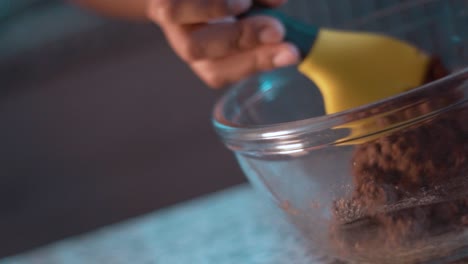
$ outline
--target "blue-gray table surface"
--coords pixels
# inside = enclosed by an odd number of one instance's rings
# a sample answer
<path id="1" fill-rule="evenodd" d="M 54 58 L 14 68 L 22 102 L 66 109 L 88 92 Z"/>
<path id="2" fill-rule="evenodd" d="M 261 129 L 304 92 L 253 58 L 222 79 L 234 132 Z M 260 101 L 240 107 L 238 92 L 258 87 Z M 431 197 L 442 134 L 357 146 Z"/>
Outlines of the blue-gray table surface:
<path id="1" fill-rule="evenodd" d="M 274 264 L 293 263 L 302 264 L 311 263 L 310 257 L 302 245 L 301 239 L 286 222 L 278 209 L 271 206 L 266 199 L 256 192 L 248 185 L 242 185 L 165 209 L 97 230 L 93 232 L 61 241 L 23 254 L 0 260 L 0 264 L 44 264 L 105 263 L 122 264 L 126 263 L 211 264 Z"/>

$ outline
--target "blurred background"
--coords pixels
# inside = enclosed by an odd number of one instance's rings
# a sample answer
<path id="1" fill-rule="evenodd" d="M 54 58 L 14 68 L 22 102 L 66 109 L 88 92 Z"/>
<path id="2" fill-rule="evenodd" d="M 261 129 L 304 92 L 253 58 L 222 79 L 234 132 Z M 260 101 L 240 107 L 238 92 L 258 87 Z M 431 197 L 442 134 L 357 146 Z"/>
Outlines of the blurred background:
<path id="1" fill-rule="evenodd" d="M 233 157 L 217 138 L 211 126 L 210 116 L 214 102 L 221 93 L 208 90 L 171 51 L 158 28 L 151 24 L 115 20 L 99 16 L 61 1 L 47 0 L 0 0 L 0 253 L 0 257 L 18 253 L 59 239 L 78 234 L 237 184 L 245 181 Z"/>

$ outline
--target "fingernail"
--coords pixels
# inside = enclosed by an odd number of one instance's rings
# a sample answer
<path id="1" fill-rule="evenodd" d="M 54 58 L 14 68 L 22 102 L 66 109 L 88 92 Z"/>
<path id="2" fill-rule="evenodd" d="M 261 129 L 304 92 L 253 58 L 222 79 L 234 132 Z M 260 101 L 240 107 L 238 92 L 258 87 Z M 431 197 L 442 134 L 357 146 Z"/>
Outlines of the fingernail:
<path id="1" fill-rule="evenodd" d="M 260 38 L 260 42 L 264 44 L 269 44 L 278 43 L 283 39 L 284 33 L 284 29 L 282 25 L 278 23 L 279 24 L 273 27 L 267 27 L 263 29 L 260 33 L 259 38 Z"/>
<path id="2" fill-rule="evenodd" d="M 232 13 L 232 14 L 236 14 L 236 15 L 241 13 L 244 11 L 245 11 L 251 6 L 252 0 L 227 0 L 229 8 Z"/>
<path id="3" fill-rule="evenodd" d="M 296 47 L 292 45 L 289 45 L 283 49 L 277 54 L 273 57 L 273 63 L 275 67 L 281 67 L 290 65 L 295 64 L 298 62 L 299 58 L 299 53 Z"/>

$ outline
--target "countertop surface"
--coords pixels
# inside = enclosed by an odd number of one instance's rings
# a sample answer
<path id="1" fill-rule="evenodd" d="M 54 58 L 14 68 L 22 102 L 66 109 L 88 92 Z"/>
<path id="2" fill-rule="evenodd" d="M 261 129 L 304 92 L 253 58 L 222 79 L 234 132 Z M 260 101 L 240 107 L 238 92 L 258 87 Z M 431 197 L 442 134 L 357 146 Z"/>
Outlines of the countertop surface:
<path id="1" fill-rule="evenodd" d="M 2 260 L 0 264 L 35 264 L 111 263 L 115 264 L 132 263 L 158 263 L 183 264 L 187 263 L 220 264 L 266 264 L 285 263 L 306 264 L 315 263 L 302 245 L 301 239 L 281 215 L 280 211 L 247 185 L 241 185 L 226 190 L 116 224 L 80 236 L 74 237 L 28 252 Z"/>

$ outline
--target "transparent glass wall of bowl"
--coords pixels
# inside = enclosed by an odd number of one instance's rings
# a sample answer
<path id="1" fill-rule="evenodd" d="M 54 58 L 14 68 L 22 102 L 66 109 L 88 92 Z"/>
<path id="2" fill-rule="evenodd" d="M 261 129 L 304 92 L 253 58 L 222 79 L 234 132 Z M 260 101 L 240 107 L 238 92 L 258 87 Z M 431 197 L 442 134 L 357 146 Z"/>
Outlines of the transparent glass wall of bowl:
<path id="1" fill-rule="evenodd" d="M 379 104 L 324 118 L 315 115 L 321 112 L 294 101 L 289 98 L 307 98 L 311 94 L 305 89 L 295 89 L 295 84 L 278 82 L 278 86 L 273 84 L 263 100 L 247 100 L 259 97 L 258 85 L 244 86 L 237 91 L 237 97 L 230 98 L 229 102 L 236 111 L 225 113 L 228 118 L 237 125 L 248 124 L 247 127 L 262 131 L 254 133 L 241 127 L 232 127 L 231 135 L 225 135 L 224 139 L 227 146 L 233 149 L 241 167 L 252 184 L 269 196 L 284 210 L 293 223 L 309 238 L 311 249 L 336 257 L 344 257 L 336 252 L 330 239 L 330 231 L 336 222 L 335 205 L 338 201 L 351 201 L 356 191 L 355 177 L 352 173 L 356 154 L 356 149 L 378 138 L 394 136 L 398 139 L 406 136 L 423 124 L 431 124 L 450 117 L 456 114 L 468 117 L 468 69 L 456 75 L 414 91 L 415 92 Z M 344 134 L 341 128 L 352 122 L 345 122 L 342 116 L 349 117 L 354 116 L 367 116 L 367 119 L 378 121 L 382 119 L 394 120 L 375 134 L 356 138 L 347 143 L 337 144 L 335 139 L 346 138 L 350 131 Z M 451 87 L 451 91 L 458 94 L 457 98 L 434 106 L 430 112 L 423 111 L 424 105 L 432 103 L 434 91 L 439 91 Z M 280 70 L 275 73 L 291 81 L 291 71 Z M 338 131 L 327 129 L 326 125 L 338 123 Z M 468 238 L 458 238 L 458 242 L 468 245 Z M 451 139 L 436 135 L 432 138 L 442 141 Z M 465 161 L 461 173 L 468 173 L 468 165 Z M 304 120 L 304 112 L 314 117 Z M 415 202 L 428 196 L 415 196 Z M 287 91 L 287 94 L 273 91 L 277 89 Z M 264 78 L 248 80 L 253 83 Z M 287 109 L 283 114 L 277 107 Z M 255 128 L 255 124 L 267 125 Z M 435 198 L 431 203 L 440 203 Z M 454 195 L 464 195 L 455 191 Z M 286 129 L 274 129 L 278 126 Z M 409 207 L 417 205 L 408 203 Z M 310 127 L 309 131 L 302 127 Z M 459 175 L 464 178 L 468 175 Z"/>
<path id="2" fill-rule="evenodd" d="M 270 196 L 311 241 L 311 247 L 322 254 L 362 263 L 378 255 L 387 259 L 378 258 L 378 263 L 396 263 L 395 258 L 406 256 L 409 260 L 437 259 L 433 245 L 445 250 L 445 256 L 465 257 L 467 253 L 458 249 L 468 246 L 468 234 L 460 229 L 454 234 L 444 234 L 446 239 L 436 239 L 429 234 L 411 249 L 390 249 L 384 246 L 385 238 L 371 241 L 381 248 L 366 248 L 373 254 L 343 252 L 337 249 L 336 237 L 331 236 L 331 230 L 336 227 L 336 203 L 340 201 L 351 201 L 356 191 L 356 175 L 352 173 L 355 166 L 356 152 L 370 142 L 389 137 L 406 140 L 421 126 L 440 125 L 441 120 L 458 118 L 458 130 L 468 131 L 468 121 L 460 121 L 468 115 L 468 2 L 464 0 L 417 0 L 399 1 L 343 0 L 339 1 L 289 1 L 286 11 L 315 24 L 382 32 L 405 39 L 440 57 L 444 63 L 453 73 L 445 78 L 383 101 L 329 116 L 324 115 L 322 100 L 316 87 L 292 67 L 258 75 L 234 85 L 217 104 L 214 111 L 214 125 L 222 140 L 235 154 L 244 172 L 251 182 Z M 439 129 L 425 133 L 433 140 L 427 143 L 427 150 L 434 150 L 433 146 L 439 144 L 449 159 L 441 159 L 440 169 L 455 163 L 461 179 L 468 177 L 468 165 L 463 156 L 456 158 L 442 146 L 452 144 L 453 137 L 445 136 Z M 443 202 L 436 196 L 430 196 L 430 188 L 414 190 L 411 202 L 404 205 L 413 209 L 421 200 L 431 205 Z M 436 187 L 449 192 L 444 201 L 456 199 L 468 192 L 464 187 L 468 182 L 459 182 L 451 187 Z M 415 215 L 413 220 L 419 224 L 428 215 Z M 450 169 L 441 169 L 442 176 Z M 425 226 L 416 226 L 424 231 Z"/>

